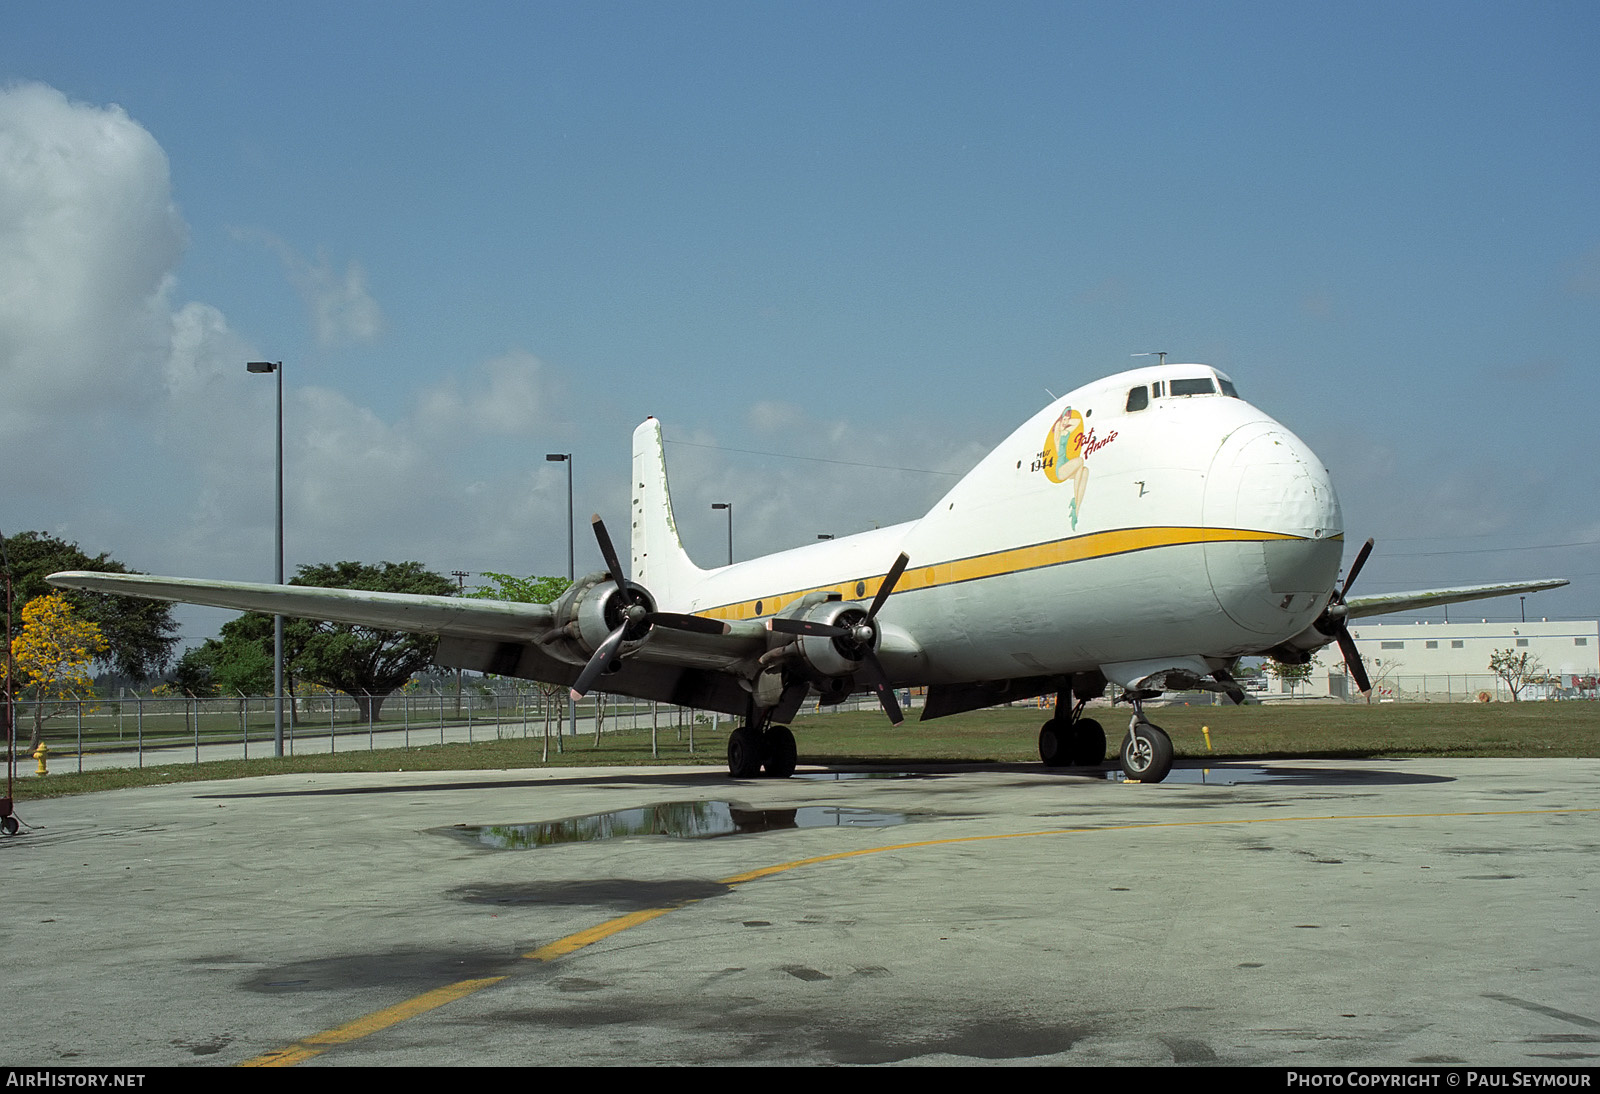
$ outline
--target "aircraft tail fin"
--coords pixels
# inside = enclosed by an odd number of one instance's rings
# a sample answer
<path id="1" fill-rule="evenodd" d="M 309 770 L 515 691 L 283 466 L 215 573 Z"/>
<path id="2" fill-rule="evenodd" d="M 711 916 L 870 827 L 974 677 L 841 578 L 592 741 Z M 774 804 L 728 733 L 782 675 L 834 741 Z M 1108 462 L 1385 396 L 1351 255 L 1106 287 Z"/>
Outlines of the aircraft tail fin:
<path id="1" fill-rule="evenodd" d="M 693 563 L 682 544 L 676 525 L 671 502 L 660 421 L 651 417 L 636 428 L 633 437 L 633 459 L 631 560 L 632 580 L 647 587 L 663 606 L 676 603 L 705 573 Z"/>

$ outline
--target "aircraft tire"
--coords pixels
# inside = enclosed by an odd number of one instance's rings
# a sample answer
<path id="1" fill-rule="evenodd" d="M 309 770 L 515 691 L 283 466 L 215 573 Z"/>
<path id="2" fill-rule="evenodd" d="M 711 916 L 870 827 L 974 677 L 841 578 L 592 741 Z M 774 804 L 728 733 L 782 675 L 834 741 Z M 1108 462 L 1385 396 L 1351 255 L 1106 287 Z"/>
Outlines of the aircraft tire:
<path id="1" fill-rule="evenodd" d="M 1058 718 L 1053 718 L 1044 723 L 1040 731 L 1038 741 L 1038 749 L 1041 761 L 1048 767 L 1056 767 L 1065 766 L 1072 762 L 1070 744 L 1071 739 L 1067 723 Z"/>
<path id="2" fill-rule="evenodd" d="M 1135 729 L 1131 739 L 1125 739 L 1121 752 L 1121 763 L 1128 780 L 1150 783 L 1161 782 L 1170 771 L 1173 759 L 1173 750 L 1170 737 L 1158 727 L 1149 723 L 1140 723 Z"/>
<path id="3" fill-rule="evenodd" d="M 1103 763 L 1106 757 L 1106 736 L 1103 727 L 1096 719 L 1080 718 L 1075 725 L 1072 743 L 1072 761 L 1075 765 L 1098 767 Z"/>
<path id="4" fill-rule="evenodd" d="M 0 820 L 0 824 L 6 835 L 15 835 L 19 829 L 19 822 L 14 815 L 8 815 Z"/>
<path id="5" fill-rule="evenodd" d="M 727 751 L 727 761 L 729 773 L 732 777 L 741 779 L 754 778 L 760 774 L 762 763 L 761 737 L 758 731 L 747 725 L 734 730 L 729 736 Z"/>
<path id="6" fill-rule="evenodd" d="M 764 750 L 763 768 L 767 776 L 774 778 L 788 778 L 792 776 L 797 764 L 797 745 L 791 730 L 786 726 L 776 725 L 768 728 L 763 738 Z"/>

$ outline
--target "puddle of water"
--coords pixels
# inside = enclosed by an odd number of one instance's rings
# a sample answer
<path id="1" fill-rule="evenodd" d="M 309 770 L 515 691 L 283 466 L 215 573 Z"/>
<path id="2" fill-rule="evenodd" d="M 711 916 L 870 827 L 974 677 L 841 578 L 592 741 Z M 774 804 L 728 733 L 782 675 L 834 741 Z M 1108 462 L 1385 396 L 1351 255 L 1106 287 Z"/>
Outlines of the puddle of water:
<path id="1" fill-rule="evenodd" d="M 1375 766 L 1316 769 L 1281 766 L 1271 768 L 1250 764 L 1217 764 L 1206 767 L 1174 767 L 1163 782 L 1225 786 L 1249 783 L 1265 783 L 1309 785 L 1376 785 L 1451 781 L 1448 777 L 1413 772 L 1393 771 Z M 1106 770 L 1103 776 L 1108 781 L 1127 782 L 1124 772 L 1119 767 Z"/>
<path id="2" fill-rule="evenodd" d="M 820 772 L 798 773 L 790 777 L 795 781 L 845 781 L 867 779 L 898 779 L 918 777 L 909 772 L 876 771 L 872 772 Z"/>
<path id="3" fill-rule="evenodd" d="M 860 808 L 817 806 L 771 809 L 755 809 L 725 801 L 674 802 L 521 825 L 458 826 L 439 830 L 478 847 L 493 849 L 518 849 L 654 835 L 683 839 L 704 839 L 790 829 L 833 827 L 884 827 L 906 823 L 906 815 Z"/>
<path id="4" fill-rule="evenodd" d="M 1296 781 L 1294 777 L 1284 772 L 1275 772 L 1259 767 L 1232 767 L 1182 768 L 1174 767 L 1162 782 L 1226 786 L 1240 783 Z M 1112 768 L 1104 772 L 1105 781 L 1123 782 L 1128 781 L 1124 772 L 1119 768 Z"/>

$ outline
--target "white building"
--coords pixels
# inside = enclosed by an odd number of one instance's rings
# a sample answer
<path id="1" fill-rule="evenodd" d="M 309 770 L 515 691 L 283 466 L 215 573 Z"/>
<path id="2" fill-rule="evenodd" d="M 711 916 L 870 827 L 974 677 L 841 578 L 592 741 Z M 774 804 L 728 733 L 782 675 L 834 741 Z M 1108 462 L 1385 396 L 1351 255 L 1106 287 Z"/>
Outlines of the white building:
<path id="1" fill-rule="evenodd" d="M 1541 666 L 1520 698 L 1595 697 L 1600 673 L 1600 621 L 1553 621 L 1541 620 L 1529 622 L 1475 622 L 1357 623 L 1349 628 L 1373 685 L 1373 701 L 1510 701 L 1510 689 L 1488 668 L 1493 653 L 1502 650 L 1533 655 Z M 1292 687 L 1279 681 L 1270 681 L 1262 698 L 1320 698 L 1357 699 L 1354 683 L 1347 679 L 1337 645 L 1331 645 L 1318 652 L 1311 678 Z"/>
<path id="2" fill-rule="evenodd" d="M 1358 622 L 1349 628 L 1370 674 L 1376 662 L 1401 675 L 1488 675 L 1490 658 L 1498 649 L 1531 654 L 1538 659 L 1546 674 L 1564 676 L 1593 676 L 1600 672 L 1600 621 L 1536 621 L 1522 622 L 1420 623 L 1386 624 Z"/>

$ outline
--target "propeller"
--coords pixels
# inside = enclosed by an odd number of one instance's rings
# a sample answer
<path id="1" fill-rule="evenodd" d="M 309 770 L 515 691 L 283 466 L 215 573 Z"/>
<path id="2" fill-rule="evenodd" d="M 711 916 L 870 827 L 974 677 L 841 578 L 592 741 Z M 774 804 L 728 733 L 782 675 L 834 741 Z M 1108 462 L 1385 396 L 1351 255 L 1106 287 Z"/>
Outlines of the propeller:
<path id="1" fill-rule="evenodd" d="M 616 599 L 607 606 L 607 619 L 618 619 L 614 628 L 595 650 L 571 689 L 572 699 L 582 699 L 598 679 L 615 661 L 617 652 L 625 641 L 642 639 L 653 626 L 704 634 L 725 634 L 727 630 L 725 623 L 695 615 L 655 611 L 648 593 L 640 586 L 626 579 L 613 543 L 599 514 L 592 515 L 592 526 L 607 569 L 607 576 L 617 587 Z"/>
<path id="2" fill-rule="evenodd" d="M 1369 538 L 1360 549 L 1347 574 L 1342 587 L 1333 594 L 1327 607 L 1315 625 L 1320 632 L 1331 636 L 1337 641 L 1348 671 L 1362 694 L 1370 692 L 1371 684 L 1355 642 L 1348 629 L 1346 597 L 1374 547 L 1374 539 Z"/>
<path id="3" fill-rule="evenodd" d="M 857 672 L 874 692 L 892 724 L 898 726 L 903 722 L 902 710 L 875 651 L 878 633 L 875 618 L 909 563 L 909 556 L 902 552 L 891 567 L 865 613 L 855 609 L 839 614 L 837 623 L 826 623 L 800 618 L 772 618 L 767 621 L 768 630 L 775 632 L 832 639 L 840 653 L 849 659 L 862 662 Z"/>

